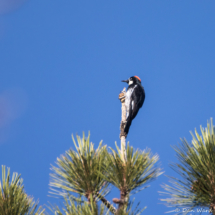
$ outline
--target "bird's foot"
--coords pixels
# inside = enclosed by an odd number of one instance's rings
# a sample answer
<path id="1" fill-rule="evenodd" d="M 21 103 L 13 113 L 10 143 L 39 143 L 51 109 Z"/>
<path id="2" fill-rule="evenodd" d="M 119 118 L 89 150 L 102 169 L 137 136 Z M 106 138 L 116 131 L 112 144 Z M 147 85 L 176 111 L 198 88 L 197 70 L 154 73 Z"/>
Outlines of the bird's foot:
<path id="1" fill-rule="evenodd" d="M 120 92 L 119 97 L 119 98 L 121 101 L 122 103 L 122 99 L 124 102 L 126 93 L 126 88 L 124 88 L 123 91 Z"/>

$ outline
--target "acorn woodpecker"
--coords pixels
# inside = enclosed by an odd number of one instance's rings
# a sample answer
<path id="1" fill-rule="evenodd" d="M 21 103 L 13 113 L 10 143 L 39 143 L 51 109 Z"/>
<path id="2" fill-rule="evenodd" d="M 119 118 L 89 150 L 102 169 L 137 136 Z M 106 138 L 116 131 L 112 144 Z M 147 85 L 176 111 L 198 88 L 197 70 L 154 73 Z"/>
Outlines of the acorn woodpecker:
<path id="1" fill-rule="evenodd" d="M 142 106 L 144 102 L 145 98 L 145 92 L 143 87 L 141 84 L 141 79 L 137 76 L 132 76 L 128 80 L 124 80 L 121 82 L 125 82 L 130 86 L 128 86 L 125 99 L 126 113 L 127 114 L 126 119 L 127 122 L 126 123 L 124 130 L 125 133 L 128 134 L 130 126 L 132 121 L 136 116 L 139 110 Z"/>

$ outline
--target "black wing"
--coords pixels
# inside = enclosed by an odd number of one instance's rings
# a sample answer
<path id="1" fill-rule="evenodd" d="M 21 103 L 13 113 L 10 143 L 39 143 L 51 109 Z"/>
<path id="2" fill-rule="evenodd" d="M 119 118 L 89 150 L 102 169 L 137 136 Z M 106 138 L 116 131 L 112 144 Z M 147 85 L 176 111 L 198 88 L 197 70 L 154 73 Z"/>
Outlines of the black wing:
<path id="1" fill-rule="evenodd" d="M 145 98 L 145 94 L 144 89 L 141 85 L 137 85 L 136 90 L 133 91 L 132 96 L 132 100 L 134 101 L 132 107 L 132 121 L 135 118 L 139 110 L 139 108 L 141 108 L 144 102 Z"/>

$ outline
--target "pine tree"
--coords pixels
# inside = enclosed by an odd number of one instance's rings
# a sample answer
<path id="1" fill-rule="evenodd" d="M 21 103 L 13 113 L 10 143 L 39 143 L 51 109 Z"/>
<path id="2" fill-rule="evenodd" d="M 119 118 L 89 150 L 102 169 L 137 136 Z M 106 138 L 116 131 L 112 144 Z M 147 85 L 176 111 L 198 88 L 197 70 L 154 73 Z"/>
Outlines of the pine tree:
<path id="1" fill-rule="evenodd" d="M 155 179 L 161 174 L 159 169 L 156 165 L 159 158 L 158 155 L 152 155 L 150 150 L 135 150 L 128 144 L 126 145 L 126 134 L 124 130 L 126 118 L 125 95 L 125 89 L 120 93 L 119 98 L 122 104 L 122 119 L 120 129 L 121 149 L 119 149 L 116 143 L 116 150 L 112 149 L 108 150 L 106 145 L 102 145 L 102 141 L 96 150 L 94 144 L 90 142 L 90 134 L 86 139 L 84 133 L 82 138 L 77 135 L 77 144 L 73 136 L 72 137 L 76 150 L 71 149 L 59 158 L 57 158 L 56 166 L 52 166 L 51 180 L 50 185 L 53 193 L 64 197 L 65 201 L 64 206 L 66 207 L 61 210 L 56 206 L 51 209 L 56 215 L 63 215 L 62 211 L 67 215 L 79 214 L 100 215 L 106 214 L 125 215 L 129 215 L 140 214 L 146 208 L 133 210 L 130 196 L 134 193 L 140 191 L 145 188 L 145 184 Z M 119 189 L 120 198 L 114 198 L 112 203 L 107 200 L 106 196 L 111 190 L 113 186 Z M 98 203 L 102 201 L 102 205 Z"/>
<path id="2" fill-rule="evenodd" d="M 77 144 L 74 138 L 73 139 L 76 150 L 70 149 L 63 155 L 57 159 L 56 166 L 52 166 L 51 180 L 50 185 L 52 189 L 52 193 L 65 197 L 65 208 L 62 210 L 67 214 L 91 214 L 95 215 L 100 214 L 106 214 L 110 213 L 119 215 L 134 214 L 131 209 L 130 204 L 130 194 L 135 191 L 139 192 L 144 185 L 157 177 L 160 173 L 160 169 L 154 166 L 158 160 L 158 156 L 156 155 L 152 156 L 149 150 L 143 151 L 138 150 L 134 151 L 133 147 L 127 146 L 126 155 L 125 159 L 118 146 L 116 151 L 112 149 L 108 153 L 107 146 L 100 143 L 97 149 L 94 148 L 94 144 L 90 142 L 90 134 L 86 139 L 84 134 L 82 138 L 77 135 Z M 113 202 L 118 205 L 118 209 L 106 199 L 106 194 L 111 191 L 110 184 L 119 189 L 120 193 L 120 199 L 114 198 Z M 58 215 L 63 214 L 57 206 L 52 210 Z M 86 213 L 82 211 L 91 211 L 91 213 Z M 100 200 L 103 204 L 97 204 Z M 136 214 L 140 214 L 140 211 L 136 211 Z"/>
<path id="3" fill-rule="evenodd" d="M 171 165 L 171 167 L 182 177 L 180 178 L 171 177 L 171 185 L 166 184 L 162 187 L 168 192 L 163 193 L 169 196 L 169 198 L 161 200 L 166 202 L 167 206 L 172 207 L 176 207 L 175 214 L 186 214 L 190 211 L 195 209 L 195 212 L 204 212 L 208 211 L 211 213 L 215 214 L 215 138 L 214 127 L 211 119 L 211 124 L 207 123 L 207 128 L 203 129 L 200 125 L 201 133 L 200 135 L 195 129 L 195 135 L 191 133 L 192 137 L 192 141 L 190 144 L 186 139 L 182 139 L 182 143 L 174 147 L 179 162 Z"/>
<path id="4" fill-rule="evenodd" d="M 32 197 L 29 196 L 25 193 L 23 183 L 23 179 L 21 179 L 21 175 L 16 174 L 18 173 L 13 173 L 11 181 L 10 178 L 10 170 L 8 167 L 7 173 L 5 166 L 2 166 L 2 180 L 0 183 L 0 214 L 3 215 L 44 215 L 44 211 L 40 206 L 37 210 L 38 203 L 35 203 L 35 202 Z"/>

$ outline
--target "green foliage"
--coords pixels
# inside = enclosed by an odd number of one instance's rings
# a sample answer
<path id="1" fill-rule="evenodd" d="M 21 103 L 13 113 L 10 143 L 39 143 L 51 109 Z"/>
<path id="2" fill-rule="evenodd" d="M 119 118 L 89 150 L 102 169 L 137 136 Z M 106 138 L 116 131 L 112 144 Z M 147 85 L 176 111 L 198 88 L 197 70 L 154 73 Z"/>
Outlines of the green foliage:
<path id="1" fill-rule="evenodd" d="M 105 209 L 103 205 L 100 205 L 100 208 L 91 197 L 90 203 L 85 201 L 85 202 L 80 199 L 79 200 L 79 201 L 74 202 L 74 199 L 70 196 L 66 197 L 64 197 L 64 208 L 61 209 L 57 206 L 53 207 L 52 205 L 51 211 L 54 212 L 55 215 L 64 215 L 62 214 L 71 215 L 109 215 L 109 212 Z"/>
<path id="2" fill-rule="evenodd" d="M 103 189 L 107 188 L 107 184 L 101 176 L 96 173 L 99 172 L 104 172 L 104 166 L 106 159 L 106 146 L 102 146 L 102 142 L 100 142 L 99 146 L 95 151 L 93 143 L 90 143 L 90 135 L 85 139 L 84 133 L 82 140 L 78 135 L 77 138 L 78 145 L 72 136 L 75 147 L 77 151 L 71 149 L 66 151 L 66 155 L 63 155 L 59 158 L 57 158 L 57 167 L 52 166 L 53 174 L 51 174 L 51 178 L 50 187 L 58 189 L 53 189 L 55 194 L 65 196 L 66 192 L 71 192 L 85 196 L 89 200 L 90 195 L 100 191 Z"/>
<path id="3" fill-rule="evenodd" d="M 120 190 L 122 189 L 126 189 L 126 193 L 129 193 L 134 190 L 140 187 L 146 183 L 156 178 L 160 175 L 160 168 L 154 167 L 157 162 L 159 158 L 158 155 L 151 156 L 150 150 L 142 151 L 138 150 L 134 151 L 133 147 L 130 147 L 128 143 L 127 147 L 125 163 L 120 150 L 116 144 L 117 151 L 111 149 L 111 153 L 107 154 L 107 164 L 105 174 L 101 175 L 104 179 L 115 186 Z"/>
<path id="4" fill-rule="evenodd" d="M 17 173 L 13 173 L 11 182 L 10 179 L 10 171 L 9 167 L 7 172 L 6 174 L 5 166 L 2 166 L 2 180 L 0 183 L 0 214 L 3 215 L 40 215 L 44 214 L 44 210 L 42 210 L 41 206 L 36 212 L 37 205 L 38 204 L 34 202 L 33 198 L 29 197 L 24 191 L 24 187 L 22 183 L 23 181 Z"/>
<path id="5" fill-rule="evenodd" d="M 140 201 L 135 208 L 133 208 L 134 206 L 134 201 L 136 199 L 132 199 L 134 200 L 128 202 L 129 203 L 125 205 L 125 207 L 120 210 L 118 210 L 117 215 L 138 215 L 142 214 L 142 212 L 147 208 L 145 207 L 142 209 L 139 208 Z"/>
<path id="6" fill-rule="evenodd" d="M 195 207 L 202 206 L 200 207 L 214 208 L 215 204 L 215 142 L 214 127 L 211 119 L 211 126 L 208 122 L 207 128 L 203 129 L 201 126 L 201 137 L 195 129 L 195 135 L 191 134 L 193 139 L 190 145 L 184 138 L 181 143 L 178 147 L 174 147 L 175 152 L 176 151 L 179 162 L 171 165 L 174 170 L 179 173 L 182 178 L 181 180 L 175 177 L 171 177 L 171 186 L 167 185 L 163 185 L 164 189 L 168 192 L 163 193 L 171 197 L 161 200 L 166 202 L 167 206 L 174 207 L 187 207 L 188 211 Z"/>
<path id="7" fill-rule="evenodd" d="M 134 151 L 128 144 L 125 162 L 118 147 L 116 151 L 112 149 L 110 153 L 107 151 L 106 146 L 102 146 L 101 141 L 97 149 L 94 149 L 94 145 L 90 141 L 90 136 L 86 137 L 83 133 L 83 138 L 77 137 L 77 144 L 72 135 L 76 151 L 71 149 L 65 152 L 66 154 L 57 159 L 56 166 L 52 166 L 51 180 L 50 185 L 53 193 L 64 197 L 65 201 L 65 208 L 61 210 L 57 207 L 54 208 L 55 215 L 62 215 L 62 210 L 66 215 L 77 214 L 89 214 L 96 215 L 109 213 L 120 215 L 130 215 L 139 214 L 143 211 L 137 210 L 135 214 L 129 206 L 129 194 L 133 191 L 138 192 L 141 187 L 157 177 L 160 173 L 160 169 L 154 166 L 158 160 L 158 155 L 152 156 L 149 150 L 143 151 L 138 150 Z M 118 210 L 109 202 L 105 199 L 105 196 L 109 190 L 108 188 L 109 182 L 120 190 L 120 199 L 115 201 L 113 201 L 119 205 Z M 77 195 L 81 196 L 82 202 L 77 196 Z M 105 205 L 108 212 L 103 209 Z M 104 203 L 99 205 L 98 201 Z M 83 202 L 83 197 L 85 198 L 85 202 Z"/>
<path id="8" fill-rule="evenodd" d="M 114 202 L 120 205 L 119 206 L 116 213 L 117 215 L 121 214 L 124 215 L 131 214 L 136 214 L 131 211 L 131 208 L 128 208 L 129 202 L 129 196 L 132 191 L 136 191 L 135 194 L 146 187 L 141 188 L 142 186 L 156 178 L 161 174 L 159 168 L 155 166 L 159 158 L 157 155 L 151 156 L 150 150 L 142 151 L 138 150 L 134 151 L 133 147 L 130 147 L 128 143 L 126 153 L 125 159 L 123 154 L 116 144 L 117 151 L 111 149 L 111 153 L 107 153 L 107 162 L 105 174 L 100 173 L 101 176 L 107 181 L 116 187 L 120 190 L 120 199 L 115 199 Z M 135 213 L 139 215 L 142 211 Z"/>
<path id="9" fill-rule="evenodd" d="M 53 206 L 49 207 L 50 211 L 52 211 L 54 215 L 100 215 L 109 215 L 110 213 L 102 204 L 98 206 L 95 202 L 91 200 L 90 203 L 83 201 L 80 197 L 79 201 L 74 201 L 74 199 L 69 195 L 66 197 L 64 197 L 64 208 L 60 209 L 58 206 Z M 126 206 L 126 212 L 122 211 L 124 210 L 118 211 L 117 215 L 139 215 L 144 211 L 146 207 L 140 210 L 139 208 L 138 210 L 139 203 L 133 211 L 132 208 L 134 201 L 130 202 Z"/>

